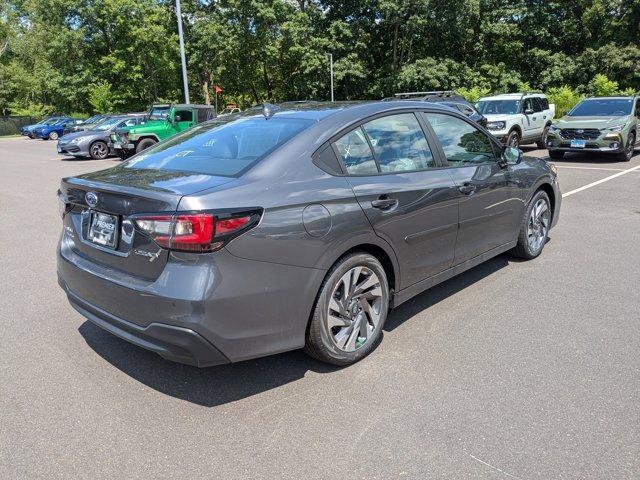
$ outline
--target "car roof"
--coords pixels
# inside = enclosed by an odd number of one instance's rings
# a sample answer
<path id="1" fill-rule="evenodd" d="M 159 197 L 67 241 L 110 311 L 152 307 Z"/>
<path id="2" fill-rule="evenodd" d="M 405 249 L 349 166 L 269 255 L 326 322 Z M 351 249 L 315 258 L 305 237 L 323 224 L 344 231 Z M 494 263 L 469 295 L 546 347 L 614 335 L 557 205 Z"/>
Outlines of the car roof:
<path id="1" fill-rule="evenodd" d="M 594 97 L 589 97 L 584 99 L 585 101 L 594 100 L 612 100 L 616 99 L 621 100 L 630 100 L 636 97 L 638 95 L 631 95 L 629 96 L 614 96 Z"/>
<path id="2" fill-rule="evenodd" d="M 545 94 L 537 92 L 521 92 L 517 93 L 498 94 L 496 95 L 483 97 L 479 99 L 479 101 L 488 100 L 519 100 L 523 98 L 536 97 L 541 97 L 546 98 Z"/>
<path id="3" fill-rule="evenodd" d="M 346 116 L 364 116 L 386 111 L 411 108 L 420 109 L 426 108 L 460 113 L 452 107 L 434 102 L 426 102 L 418 100 L 392 100 L 390 101 L 354 101 L 320 102 L 315 101 L 307 102 L 286 102 L 278 104 L 273 104 L 275 112 L 271 117 L 309 119 L 319 121 L 325 118 L 342 114 Z M 257 106 L 243 112 L 234 114 L 236 118 L 262 116 L 262 106 Z"/>

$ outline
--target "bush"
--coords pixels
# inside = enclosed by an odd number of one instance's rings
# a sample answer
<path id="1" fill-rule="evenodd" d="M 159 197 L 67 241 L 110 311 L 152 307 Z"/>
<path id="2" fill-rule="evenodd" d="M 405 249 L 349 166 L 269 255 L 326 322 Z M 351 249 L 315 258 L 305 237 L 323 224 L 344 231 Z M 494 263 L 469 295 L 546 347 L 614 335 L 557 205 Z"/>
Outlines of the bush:
<path id="1" fill-rule="evenodd" d="M 456 89 L 456 92 L 470 102 L 473 103 L 477 102 L 481 98 L 490 95 L 490 89 L 486 87 L 474 86 L 470 88 L 460 88 Z"/>
<path id="2" fill-rule="evenodd" d="M 592 80 L 587 87 L 587 93 L 594 96 L 614 96 L 619 94 L 619 86 L 618 82 L 610 80 L 606 75 L 602 74 L 597 74 Z"/>
<path id="3" fill-rule="evenodd" d="M 574 106 L 584 98 L 584 97 L 570 87 L 565 85 L 566 86 L 549 88 L 546 94 L 548 96 L 550 103 L 555 104 L 555 114 L 556 118 L 562 117 Z"/>
<path id="4" fill-rule="evenodd" d="M 107 113 L 112 112 L 114 107 L 113 96 L 110 83 L 105 80 L 100 80 L 90 86 L 88 100 L 95 112 L 102 113 Z"/>

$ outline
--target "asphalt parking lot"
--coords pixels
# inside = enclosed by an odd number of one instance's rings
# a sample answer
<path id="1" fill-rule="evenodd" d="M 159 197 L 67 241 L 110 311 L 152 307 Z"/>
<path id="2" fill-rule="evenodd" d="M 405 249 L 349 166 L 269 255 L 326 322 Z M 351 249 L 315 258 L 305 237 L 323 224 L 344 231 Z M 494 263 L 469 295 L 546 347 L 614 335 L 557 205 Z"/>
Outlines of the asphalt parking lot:
<path id="1" fill-rule="evenodd" d="M 56 282 L 55 249 L 60 227 L 55 194 L 60 177 L 111 167 L 117 160 L 78 160 L 57 156 L 54 142 L 13 138 L 0 140 L 0 164 L 4 186 L 0 192 L 0 275 L 0 478 L 235 478 L 488 479 L 638 479 L 640 470 L 640 153 L 627 164 L 605 157 L 571 156 L 557 164 L 564 198 L 560 220 L 541 258 L 526 263 L 502 255 L 413 299 L 391 313 L 379 350 L 357 365 L 343 369 L 331 368 L 294 352 L 228 366 L 199 369 L 171 363 L 93 327 L 69 306 Z M 528 154 L 544 156 L 546 152 L 528 149 Z"/>

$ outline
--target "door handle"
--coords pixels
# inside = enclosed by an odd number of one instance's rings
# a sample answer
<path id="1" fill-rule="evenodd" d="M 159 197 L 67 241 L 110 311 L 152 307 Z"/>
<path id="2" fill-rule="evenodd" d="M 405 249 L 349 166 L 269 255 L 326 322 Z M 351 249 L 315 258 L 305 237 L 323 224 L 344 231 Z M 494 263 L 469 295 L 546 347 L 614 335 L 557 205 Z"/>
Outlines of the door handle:
<path id="1" fill-rule="evenodd" d="M 371 202 L 372 207 L 382 210 L 389 210 L 395 207 L 398 203 L 397 199 L 390 198 L 384 195 L 375 200 Z"/>
<path id="2" fill-rule="evenodd" d="M 461 193 L 466 195 L 470 195 L 474 193 L 476 189 L 476 186 L 468 182 L 463 183 L 465 184 L 459 186 L 458 189 Z"/>

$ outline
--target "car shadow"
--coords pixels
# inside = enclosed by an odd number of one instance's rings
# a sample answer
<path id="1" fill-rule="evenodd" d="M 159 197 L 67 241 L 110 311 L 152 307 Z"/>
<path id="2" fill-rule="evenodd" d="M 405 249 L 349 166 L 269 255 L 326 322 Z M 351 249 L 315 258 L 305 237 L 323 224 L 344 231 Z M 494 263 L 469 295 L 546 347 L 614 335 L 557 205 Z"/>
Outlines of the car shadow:
<path id="1" fill-rule="evenodd" d="M 133 345 L 101 329 L 86 320 L 78 330 L 90 348 L 112 365 L 141 383 L 161 393 L 202 406 L 213 407 L 246 398 L 287 384 L 303 378 L 308 371 L 325 374 L 339 371 L 340 367 L 332 366 L 312 359 L 299 350 L 233 364 L 211 367 L 202 369 L 165 360 L 156 354 Z M 510 259 L 505 255 L 500 255 L 420 294 L 392 311 L 384 327 L 384 332 L 391 332 L 416 315 L 452 295 L 463 290 L 508 265 Z"/>

